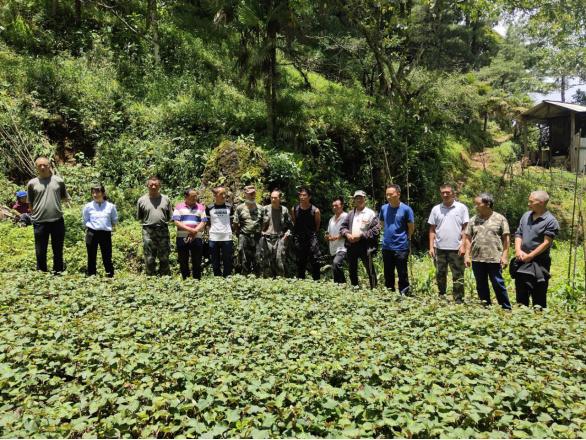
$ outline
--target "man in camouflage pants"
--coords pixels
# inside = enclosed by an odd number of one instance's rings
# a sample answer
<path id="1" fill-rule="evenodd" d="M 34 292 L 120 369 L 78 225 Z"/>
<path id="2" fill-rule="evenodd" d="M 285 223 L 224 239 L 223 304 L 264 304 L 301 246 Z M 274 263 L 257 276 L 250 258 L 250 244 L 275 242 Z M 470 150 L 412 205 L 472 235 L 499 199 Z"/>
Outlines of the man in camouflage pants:
<path id="1" fill-rule="evenodd" d="M 452 272 L 454 300 L 458 303 L 462 303 L 464 299 L 464 274 L 465 266 L 464 257 L 466 249 L 465 233 L 469 220 L 468 210 L 465 205 L 455 200 L 455 194 L 451 184 L 443 184 L 440 188 L 440 194 L 443 202 L 433 207 L 428 220 L 429 227 L 429 254 L 436 262 L 436 277 L 439 294 L 442 298 L 446 295 L 448 265 Z"/>
<path id="2" fill-rule="evenodd" d="M 258 261 L 258 245 L 260 237 L 261 221 L 261 213 L 262 207 L 257 204 L 255 200 L 256 194 L 255 186 L 246 186 L 244 189 L 245 201 L 236 207 L 234 218 L 234 230 L 238 232 L 239 241 L 238 244 L 238 261 L 241 274 L 246 275 L 253 273 L 258 276 L 260 272 Z"/>
<path id="3" fill-rule="evenodd" d="M 288 270 L 289 263 L 287 259 L 288 251 L 287 243 L 292 225 L 291 217 L 287 208 L 281 205 L 281 193 L 278 189 L 271 192 L 271 204 L 263 207 L 262 218 L 262 234 L 260 242 L 260 249 L 262 269 L 262 273 L 264 277 L 269 277 L 284 276 L 288 275 Z"/>
<path id="4" fill-rule="evenodd" d="M 168 223 L 172 216 L 172 210 L 170 201 L 168 197 L 160 193 L 161 183 L 159 177 L 153 176 L 147 180 L 148 193 L 141 197 L 137 203 L 137 219 L 142 223 L 143 248 L 145 263 L 145 271 L 147 275 L 156 275 L 156 259 L 159 258 L 159 275 L 170 275 L 169 257 L 170 251 L 170 239 L 168 227 Z"/>

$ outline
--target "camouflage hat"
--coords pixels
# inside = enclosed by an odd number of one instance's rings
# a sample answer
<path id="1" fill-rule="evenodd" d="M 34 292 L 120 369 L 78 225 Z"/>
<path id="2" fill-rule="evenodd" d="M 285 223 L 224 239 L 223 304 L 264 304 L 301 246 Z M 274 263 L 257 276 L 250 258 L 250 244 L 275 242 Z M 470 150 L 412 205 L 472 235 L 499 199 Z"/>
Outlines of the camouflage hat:
<path id="1" fill-rule="evenodd" d="M 251 194 L 256 193 L 256 190 L 254 186 L 253 185 L 249 185 L 244 187 L 244 192 L 247 194 Z"/>

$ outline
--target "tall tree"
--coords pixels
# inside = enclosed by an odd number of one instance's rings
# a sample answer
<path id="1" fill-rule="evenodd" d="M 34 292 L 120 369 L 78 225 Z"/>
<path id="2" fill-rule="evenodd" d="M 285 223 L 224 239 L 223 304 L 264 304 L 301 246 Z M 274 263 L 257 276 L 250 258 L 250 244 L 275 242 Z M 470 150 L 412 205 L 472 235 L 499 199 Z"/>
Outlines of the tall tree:
<path id="1" fill-rule="evenodd" d="M 538 66 L 544 75 L 555 78 L 563 101 L 566 99 L 566 91 L 569 85 L 568 81 L 573 77 L 586 77 L 586 6 L 583 0 L 500 0 L 501 4 L 505 10 L 509 12 L 511 21 L 521 24 L 524 31 L 524 36 L 539 55 L 541 60 Z"/>
<path id="2" fill-rule="evenodd" d="M 259 79 L 263 81 L 264 96 L 267 112 L 267 134 L 272 141 L 276 141 L 278 130 L 278 114 L 277 109 L 279 86 L 278 57 L 278 50 L 290 46 L 286 43 L 280 45 L 279 40 L 289 40 L 295 38 L 295 32 L 297 25 L 297 18 L 289 0 L 241 0 L 234 2 L 230 1 L 224 2 L 216 15 L 216 21 L 222 21 L 236 28 L 240 37 L 237 63 L 241 71 L 247 78 L 249 90 L 253 89 Z"/>
<path id="3" fill-rule="evenodd" d="M 153 58 L 156 64 L 160 64 L 160 43 L 159 30 L 158 9 L 157 0 L 147 0 L 146 25 L 146 31 L 150 38 L 152 49 Z"/>

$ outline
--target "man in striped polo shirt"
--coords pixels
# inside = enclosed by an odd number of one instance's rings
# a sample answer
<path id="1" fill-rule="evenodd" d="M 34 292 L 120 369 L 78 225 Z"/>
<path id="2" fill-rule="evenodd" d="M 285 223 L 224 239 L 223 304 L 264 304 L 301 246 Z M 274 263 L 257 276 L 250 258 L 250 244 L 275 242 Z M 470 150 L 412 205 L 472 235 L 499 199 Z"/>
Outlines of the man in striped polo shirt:
<path id="1" fill-rule="evenodd" d="M 207 219 L 204 205 L 198 203 L 198 193 L 194 188 L 190 188 L 184 191 L 185 200 L 175 206 L 172 218 L 177 228 L 176 244 L 181 274 L 184 280 L 190 276 L 189 260 L 191 260 L 191 273 L 194 279 L 201 279 L 201 266 L 203 246 L 203 241 L 202 237 Z"/>

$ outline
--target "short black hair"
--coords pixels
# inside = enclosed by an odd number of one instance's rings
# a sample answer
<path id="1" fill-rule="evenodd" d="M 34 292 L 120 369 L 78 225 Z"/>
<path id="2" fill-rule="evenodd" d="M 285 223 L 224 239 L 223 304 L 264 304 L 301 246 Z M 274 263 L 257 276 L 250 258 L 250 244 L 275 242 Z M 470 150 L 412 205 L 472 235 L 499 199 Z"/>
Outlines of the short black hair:
<path id="1" fill-rule="evenodd" d="M 279 193 L 279 197 L 282 197 L 283 193 L 282 192 L 279 188 L 275 188 L 271 190 L 270 194 L 274 193 L 272 192 L 277 192 Z"/>
<path id="2" fill-rule="evenodd" d="M 454 185 L 450 183 L 445 182 L 439 186 L 439 190 L 440 189 L 448 188 L 449 187 L 453 192 L 455 187 Z"/>
<path id="3" fill-rule="evenodd" d="M 312 196 L 312 192 L 311 191 L 308 187 L 304 186 L 300 186 L 297 191 L 297 194 L 299 194 L 303 192 L 306 192 L 310 197 Z"/>
<path id="4" fill-rule="evenodd" d="M 336 201 L 340 201 L 342 206 L 344 206 L 345 202 L 344 203 L 344 198 L 341 196 L 337 196 L 332 199 L 332 203 L 334 203 Z"/>
<path id="5" fill-rule="evenodd" d="M 147 182 L 150 181 L 157 181 L 162 182 L 161 178 L 157 175 L 152 175 L 148 177 Z"/>
<path id="6" fill-rule="evenodd" d="M 184 197 L 186 197 L 188 196 L 190 192 L 194 191 L 195 192 L 199 195 L 199 192 L 194 188 L 186 188 L 183 193 L 184 195 Z"/>
<path id="7" fill-rule="evenodd" d="M 394 189 L 399 193 L 401 193 L 401 187 L 397 184 L 389 184 L 386 189 Z"/>

